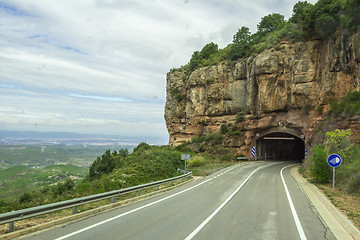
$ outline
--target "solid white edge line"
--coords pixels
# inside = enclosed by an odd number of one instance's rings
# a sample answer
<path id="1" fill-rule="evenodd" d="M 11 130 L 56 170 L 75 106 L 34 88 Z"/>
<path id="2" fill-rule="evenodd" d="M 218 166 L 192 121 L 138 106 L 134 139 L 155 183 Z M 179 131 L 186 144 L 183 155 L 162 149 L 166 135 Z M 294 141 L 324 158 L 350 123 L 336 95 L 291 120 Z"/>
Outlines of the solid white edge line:
<path id="1" fill-rule="evenodd" d="M 255 169 L 242 183 L 224 202 L 206 219 L 187 237 L 186 236 L 185 240 L 191 240 L 196 234 L 200 232 L 205 225 L 224 207 L 239 191 L 252 176 L 252 175 L 260 169 L 274 164 L 278 164 L 279 163 L 275 163 L 271 164 L 264 165 Z"/>
<path id="2" fill-rule="evenodd" d="M 280 173 L 282 181 L 290 207 L 295 223 L 301 240 L 307 240 L 306 236 L 302 227 L 301 223 L 299 219 L 293 203 L 289 192 L 283 176 L 283 170 L 286 168 L 291 167 L 296 165 L 297 164 L 293 165 L 287 166 L 281 169 Z"/>
<path id="3" fill-rule="evenodd" d="M 91 225 L 87 227 L 71 233 L 55 239 L 56 240 L 62 240 L 70 237 L 80 233 L 86 231 L 90 229 L 114 220 L 122 217 L 132 213 L 148 207 L 156 204 L 171 198 L 188 191 L 197 187 L 207 182 L 212 180 L 212 178 L 209 179 L 198 184 L 190 188 L 186 189 L 182 191 L 169 196 L 156 201 L 143 206 L 124 213 L 114 217 L 108 219 L 98 223 Z"/>

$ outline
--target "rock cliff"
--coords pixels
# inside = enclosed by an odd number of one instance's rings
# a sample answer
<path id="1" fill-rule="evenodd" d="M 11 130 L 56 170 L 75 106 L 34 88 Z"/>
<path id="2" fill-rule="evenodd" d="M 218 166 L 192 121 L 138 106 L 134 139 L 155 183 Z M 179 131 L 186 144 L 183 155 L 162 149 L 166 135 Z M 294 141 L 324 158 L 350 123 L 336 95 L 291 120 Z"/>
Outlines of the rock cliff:
<path id="1" fill-rule="evenodd" d="M 177 145 L 199 135 L 218 131 L 221 125 L 228 123 L 238 124 L 243 134 L 239 137 L 228 141 L 225 145 L 239 148 L 239 152 L 249 152 L 249 147 L 257 136 L 273 129 L 286 129 L 309 141 L 313 136 L 313 129 L 327 117 L 317 109 L 327 109 L 331 99 L 337 99 L 342 97 L 352 90 L 360 90 L 360 32 L 351 35 L 345 31 L 338 33 L 327 41 L 315 40 L 293 44 L 285 41 L 281 43 L 281 50 L 277 51 L 273 49 L 266 50 L 255 56 L 232 63 L 224 61 L 212 66 L 199 68 L 190 73 L 183 70 L 175 70 L 167 73 L 167 97 L 165 109 L 165 119 L 170 136 L 169 145 Z"/>

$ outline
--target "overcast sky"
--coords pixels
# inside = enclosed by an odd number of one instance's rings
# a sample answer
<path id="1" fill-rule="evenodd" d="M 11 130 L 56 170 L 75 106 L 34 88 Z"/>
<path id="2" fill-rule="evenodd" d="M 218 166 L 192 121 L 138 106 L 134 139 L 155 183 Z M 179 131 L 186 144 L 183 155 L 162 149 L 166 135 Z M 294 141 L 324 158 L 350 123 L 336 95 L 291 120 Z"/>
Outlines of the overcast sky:
<path id="1" fill-rule="evenodd" d="M 229 44 L 237 30 L 243 26 L 249 27 L 252 33 L 256 31 L 256 26 L 263 16 L 273 13 L 280 13 L 288 19 L 297 0 L 124 0 L 0 0 L 0 130 L 22 130 L 109 134 L 123 136 L 158 137 L 164 145 L 169 141 L 164 118 L 164 108 L 166 96 L 166 73 L 172 68 L 187 64 L 194 51 L 200 50 L 206 44 L 212 42 L 217 43 L 221 49 Z"/>

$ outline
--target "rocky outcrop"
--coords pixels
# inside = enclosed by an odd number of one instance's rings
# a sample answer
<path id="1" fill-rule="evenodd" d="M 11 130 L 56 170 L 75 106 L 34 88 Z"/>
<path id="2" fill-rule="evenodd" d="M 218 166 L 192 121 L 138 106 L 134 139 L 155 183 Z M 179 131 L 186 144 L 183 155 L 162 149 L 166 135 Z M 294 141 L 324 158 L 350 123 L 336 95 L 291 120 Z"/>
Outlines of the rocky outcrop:
<path id="1" fill-rule="evenodd" d="M 247 149 L 256 134 L 267 129 L 281 127 L 296 129 L 307 139 L 311 139 L 312 131 L 325 117 L 313 110 L 320 107 L 327 109 L 330 99 L 337 99 L 342 97 L 352 90 L 360 90 L 360 33 L 352 34 L 341 32 L 327 41 L 316 40 L 292 44 L 288 42 L 282 42 L 280 51 L 272 49 L 266 50 L 254 57 L 243 59 L 231 64 L 225 61 L 213 66 L 199 68 L 190 73 L 183 71 L 172 71 L 167 74 L 167 97 L 165 109 L 165 118 L 170 138 L 169 143 L 176 145 L 201 134 L 217 131 L 223 123 L 240 123 L 243 133 L 242 139 L 234 139 L 233 143 L 229 142 L 229 146 Z"/>

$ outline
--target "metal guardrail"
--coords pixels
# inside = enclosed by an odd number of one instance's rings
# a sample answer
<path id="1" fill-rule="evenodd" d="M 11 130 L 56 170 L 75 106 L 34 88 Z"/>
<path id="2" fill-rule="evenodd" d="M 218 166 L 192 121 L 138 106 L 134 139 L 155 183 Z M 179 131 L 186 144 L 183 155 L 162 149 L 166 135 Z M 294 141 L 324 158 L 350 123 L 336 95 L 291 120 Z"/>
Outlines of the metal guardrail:
<path id="1" fill-rule="evenodd" d="M 192 175 L 192 172 L 188 172 L 188 173 L 175 177 L 146 184 L 140 185 L 118 190 L 115 190 L 107 192 L 74 199 L 40 206 L 36 207 L 29 208 L 11 212 L 0 214 L 0 225 L 4 224 L 9 223 L 9 232 L 13 232 L 14 226 L 14 222 L 54 212 L 70 208 L 73 208 L 72 214 L 76 214 L 77 212 L 76 207 L 86 204 L 102 200 L 112 198 L 112 203 L 116 202 L 115 201 L 115 197 L 123 194 L 138 191 L 138 196 L 140 196 L 140 191 L 144 189 L 156 186 L 158 191 L 159 185 L 171 182 L 180 179 L 183 181 L 183 179 Z"/>
<path id="2" fill-rule="evenodd" d="M 237 157 L 237 160 L 240 161 L 242 160 L 247 161 L 251 160 L 255 161 L 260 160 L 266 160 L 266 158 L 264 157 Z"/>
<path id="3" fill-rule="evenodd" d="M 243 160 L 244 161 L 252 160 L 256 160 L 256 157 L 237 157 L 238 162 L 239 161 Z"/>

